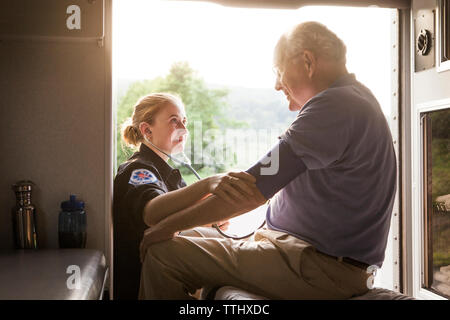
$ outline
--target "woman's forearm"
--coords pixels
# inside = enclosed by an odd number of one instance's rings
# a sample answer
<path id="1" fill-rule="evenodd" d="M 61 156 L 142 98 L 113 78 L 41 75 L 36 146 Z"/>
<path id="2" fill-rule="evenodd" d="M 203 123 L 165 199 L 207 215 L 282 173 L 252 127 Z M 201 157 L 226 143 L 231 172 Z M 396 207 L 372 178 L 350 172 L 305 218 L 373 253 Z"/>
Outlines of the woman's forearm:
<path id="1" fill-rule="evenodd" d="M 227 220 L 236 216 L 254 209 L 263 204 L 266 200 L 256 187 L 252 186 L 255 192 L 253 196 L 246 198 L 242 201 L 228 202 L 220 197 L 213 195 L 189 207 L 170 215 L 155 225 L 148 229 L 146 231 L 140 245 L 140 260 L 144 261 L 147 249 L 152 244 L 173 238 L 178 231 L 183 231 L 195 227 Z"/>
<path id="2" fill-rule="evenodd" d="M 218 197 L 213 195 L 202 201 L 169 216 L 161 221 L 157 226 L 169 232 L 183 231 L 194 227 L 217 222 L 227 220 L 254 209 L 265 203 L 266 199 L 259 192 L 253 197 L 248 198 L 244 201 L 231 204 Z"/>
<path id="3" fill-rule="evenodd" d="M 205 178 L 186 187 L 160 195 L 148 202 L 144 208 L 143 218 L 145 223 L 149 226 L 155 225 L 157 223 L 173 213 L 181 210 L 194 204 L 203 198 L 208 194 L 208 178 Z"/>
<path id="4" fill-rule="evenodd" d="M 222 221 L 227 220 L 241 213 L 245 212 L 216 196 L 212 195 L 211 197 L 192 206 L 179 211 L 171 215 L 159 222 L 159 226 L 163 226 L 164 229 L 173 231 L 173 232 L 186 230 L 195 227 L 214 223 L 218 221 Z"/>

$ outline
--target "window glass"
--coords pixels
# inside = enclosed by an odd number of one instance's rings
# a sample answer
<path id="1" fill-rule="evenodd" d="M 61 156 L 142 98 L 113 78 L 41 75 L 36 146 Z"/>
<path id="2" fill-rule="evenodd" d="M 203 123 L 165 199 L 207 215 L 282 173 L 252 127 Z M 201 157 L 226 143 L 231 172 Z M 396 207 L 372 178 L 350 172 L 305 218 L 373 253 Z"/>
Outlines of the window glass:
<path id="1" fill-rule="evenodd" d="M 443 39 L 444 53 L 444 57 L 442 57 L 446 60 L 450 60 L 450 0 L 445 0 L 447 1 L 443 1 L 443 24 L 441 27 L 443 31 Z"/>
<path id="2" fill-rule="evenodd" d="M 425 286 L 442 295 L 450 297 L 450 128 L 450 109 L 428 113 L 425 118 L 424 128 L 425 140 L 424 138 L 425 152 L 425 185 L 426 190 L 425 199 L 426 218 L 425 223 L 426 228 L 425 233 L 426 237 L 425 242 L 425 258 L 426 264 L 425 273 Z"/>

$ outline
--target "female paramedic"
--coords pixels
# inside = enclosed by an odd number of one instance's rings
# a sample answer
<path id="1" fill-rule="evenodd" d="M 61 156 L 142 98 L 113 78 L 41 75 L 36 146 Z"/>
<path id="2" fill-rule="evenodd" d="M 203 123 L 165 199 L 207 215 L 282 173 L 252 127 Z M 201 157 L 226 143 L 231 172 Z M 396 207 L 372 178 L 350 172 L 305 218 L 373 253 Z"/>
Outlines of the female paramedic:
<path id="1" fill-rule="evenodd" d="M 138 299 L 141 265 L 139 258 L 139 246 L 145 230 L 175 212 L 191 206 L 209 195 L 214 194 L 228 202 L 238 201 L 253 193 L 249 185 L 256 181 L 252 176 L 244 172 L 211 176 L 187 186 L 177 169 L 172 168 L 167 162 L 169 156 L 183 151 L 188 131 L 186 127 L 187 121 L 183 103 L 179 97 L 165 93 L 153 93 L 142 98 L 136 103 L 132 116 L 123 127 L 122 138 L 129 145 L 139 146 L 139 151 L 135 152 L 128 160 L 119 166 L 114 182 L 113 210 L 114 242 L 113 294 L 115 299 Z M 183 231 L 182 236 L 218 237 L 218 232 L 209 226 Z M 216 222 L 226 228 L 227 222 Z"/>

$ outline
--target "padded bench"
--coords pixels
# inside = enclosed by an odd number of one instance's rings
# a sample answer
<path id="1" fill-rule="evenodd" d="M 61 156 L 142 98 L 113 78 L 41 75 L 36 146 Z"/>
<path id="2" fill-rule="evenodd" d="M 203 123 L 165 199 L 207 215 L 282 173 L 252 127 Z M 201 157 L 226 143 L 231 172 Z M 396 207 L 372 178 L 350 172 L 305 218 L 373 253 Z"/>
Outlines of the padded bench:
<path id="1" fill-rule="evenodd" d="M 102 299 L 108 271 L 104 254 L 100 251 L 88 249 L 41 249 L 37 250 L 18 250 L 0 253 L 0 300 L 89 300 Z"/>
<path id="2" fill-rule="evenodd" d="M 214 300 L 267 300 L 267 298 L 260 296 L 254 294 L 235 287 L 225 286 L 218 289 L 215 294 Z M 382 288 L 373 288 L 365 294 L 361 296 L 354 297 L 348 300 L 415 300 L 413 297 L 407 296 L 397 292 L 390 290 Z"/>

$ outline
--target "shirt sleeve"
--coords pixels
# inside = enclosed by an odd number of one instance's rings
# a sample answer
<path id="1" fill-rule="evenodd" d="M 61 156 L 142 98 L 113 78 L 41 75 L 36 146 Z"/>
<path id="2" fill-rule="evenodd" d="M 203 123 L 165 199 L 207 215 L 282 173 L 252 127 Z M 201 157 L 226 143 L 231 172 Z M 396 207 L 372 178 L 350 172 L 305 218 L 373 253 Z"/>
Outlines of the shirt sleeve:
<path id="1" fill-rule="evenodd" d="M 130 214 L 138 220 L 143 222 L 143 210 L 148 201 L 158 196 L 167 192 L 164 184 L 156 174 L 147 168 L 137 168 L 139 169 L 129 170 L 124 174 L 124 179 L 123 183 L 125 190 L 122 201 L 123 201 Z M 140 179 L 138 175 L 145 176 Z M 144 179 L 146 175 L 148 179 Z"/>
<path id="2" fill-rule="evenodd" d="M 319 95 L 308 102 L 291 125 L 280 138 L 286 142 L 297 156 L 301 158 L 309 170 L 326 168 L 341 158 L 349 142 L 349 127 L 352 121 L 347 113 L 340 107 L 335 98 L 330 97 L 330 95 Z"/>
<path id="3" fill-rule="evenodd" d="M 280 190 L 296 177 L 306 171 L 306 167 L 301 158 L 296 155 L 285 141 L 279 141 L 269 152 L 254 165 L 246 171 L 256 178 L 256 185 L 262 194 L 266 199 L 270 199 L 276 193 Z"/>

